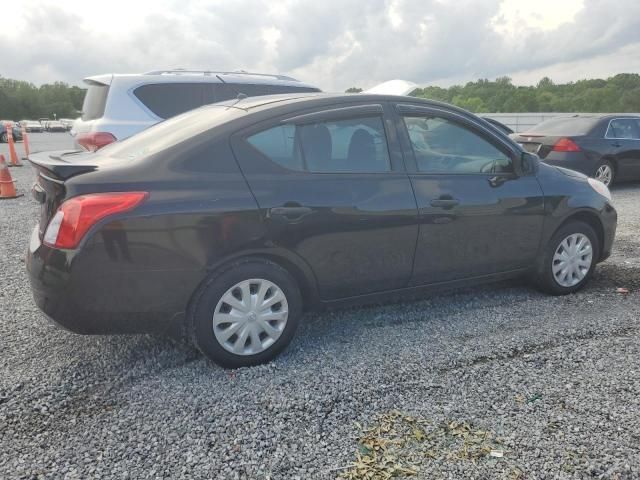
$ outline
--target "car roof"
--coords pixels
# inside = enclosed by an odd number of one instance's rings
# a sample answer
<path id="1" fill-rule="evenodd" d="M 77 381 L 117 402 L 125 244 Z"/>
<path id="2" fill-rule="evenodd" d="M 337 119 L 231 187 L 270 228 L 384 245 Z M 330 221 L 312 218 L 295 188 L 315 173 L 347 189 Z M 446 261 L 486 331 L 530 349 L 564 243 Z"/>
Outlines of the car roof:
<path id="1" fill-rule="evenodd" d="M 468 115 L 468 112 L 460 108 L 442 102 L 416 97 L 393 95 L 353 93 L 334 93 L 312 92 L 310 93 L 292 93 L 252 97 L 248 97 L 240 99 L 230 100 L 212 105 L 224 105 L 242 109 L 248 112 L 270 107 L 276 104 L 281 105 L 291 105 L 314 101 L 320 106 L 324 104 L 328 105 L 337 103 L 370 102 L 378 103 L 385 101 L 389 101 L 403 103 L 423 104 L 425 106 L 444 108 Z"/>
<path id="2" fill-rule="evenodd" d="M 580 119 L 588 118 L 589 119 L 601 119 L 622 118 L 627 117 L 632 118 L 636 118 L 640 117 L 640 113 L 588 113 L 584 114 L 577 114 L 568 116 L 562 115 L 557 117 L 553 117 L 553 119 L 563 120 Z"/>
<path id="3" fill-rule="evenodd" d="M 142 73 L 122 74 L 115 73 L 90 76 L 83 79 L 84 83 L 89 84 L 110 85 L 115 81 L 129 83 L 222 83 L 276 85 L 316 88 L 316 86 L 302 82 L 292 77 L 276 74 L 269 74 L 240 71 L 230 71 L 188 70 L 178 69 L 176 70 L 160 70 Z"/>

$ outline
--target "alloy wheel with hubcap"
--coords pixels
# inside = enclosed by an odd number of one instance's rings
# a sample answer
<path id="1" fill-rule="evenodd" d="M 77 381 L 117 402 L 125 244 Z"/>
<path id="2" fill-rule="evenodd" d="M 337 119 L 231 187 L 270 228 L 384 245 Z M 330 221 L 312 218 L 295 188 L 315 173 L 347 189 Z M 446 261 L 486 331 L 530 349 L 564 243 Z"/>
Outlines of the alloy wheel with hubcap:
<path id="1" fill-rule="evenodd" d="M 269 280 L 256 278 L 242 281 L 229 288 L 222 296 L 215 308 L 213 315 L 213 328 L 215 337 L 221 346 L 227 351 L 237 355 L 253 355 L 263 352 L 273 345 L 280 337 L 286 326 L 289 312 L 287 299 L 282 289 Z"/>
<path id="2" fill-rule="evenodd" d="M 611 184 L 613 177 L 613 171 L 612 166 L 606 163 L 599 166 L 596 171 L 594 178 L 602 182 L 607 186 Z"/>
<path id="3" fill-rule="evenodd" d="M 557 247 L 553 256 L 552 263 L 552 270 L 555 281 L 562 287 L 574 287 L 585 279 L 591 268 L 593 260 L 593 248 L 590 240 L 585 234 L 579 233 L 573 233 L 564 238 Z"/>

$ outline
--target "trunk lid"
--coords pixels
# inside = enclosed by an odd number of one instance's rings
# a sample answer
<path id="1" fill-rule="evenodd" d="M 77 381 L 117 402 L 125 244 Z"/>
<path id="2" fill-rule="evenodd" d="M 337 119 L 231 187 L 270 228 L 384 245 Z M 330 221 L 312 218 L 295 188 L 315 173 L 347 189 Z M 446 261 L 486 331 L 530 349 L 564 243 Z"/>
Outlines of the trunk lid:
<path id="1" fill-rule="evenodd" d="M 65 199 L 66 194 L 65 181 L 72 177 L 96 170 L 99 166 L 91 159 L 96 157 L 88 152 L 70 152 L 58 151 L 33 154 L 29 156 L 29 161 L 38 173 L 36 181 L 32 189 L 32 196 L 40 205 L 39 228 L 39 236 L 41 240 L 49 222 L 60 205 Z"/>
<path id="2" fill-rule="evenodd" d="M 510 135 L 510 137 L 522 146 L 527 151 L 538 155 L 542 159 L 546 158 L 549 153 L 553 150 L 553 146 L 562 138 L 568 138 L 576 142 L 576 137 L 561 135 L 548 135 L 536 133 L 524 133 L 518 133 Z"/>

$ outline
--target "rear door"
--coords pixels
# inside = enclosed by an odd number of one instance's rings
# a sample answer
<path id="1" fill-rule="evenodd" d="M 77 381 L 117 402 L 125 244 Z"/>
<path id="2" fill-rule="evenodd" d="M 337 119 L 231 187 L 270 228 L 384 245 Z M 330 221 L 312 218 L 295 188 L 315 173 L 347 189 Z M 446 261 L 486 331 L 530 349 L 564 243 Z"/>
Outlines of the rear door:
<path id="1" fill-rule="evenodd" d="M 633 118 L 619 118 L 610 120 L 605 136 L 606 140 L 610 142 L 616 159 L 617 167 L 616 175 L 618 179 L 636 179 L 640 178 L 640 120 Z"/>
<path id="2" fill-rule="evenodd" d="M 264 122 L 232 136 L 233 150 L 260 208 L 270 239 L 274 246 L 294 253 L 303 259 L 314 271 L 322 300 L 335 299 L 405 287 L 410 278 L 418 229 L 416 202 L 397 141 L 395 129 L 386 120 L 382 103 L 376 104 L 358 104 L 305 111 L 303 115 L 291 115 Z"/>
<path id="3" fill-rule="evenodd" d="M 442 109 L 402 104 L 397 106 L 399 127 L 409 163 L 410 176 L 417 199 L 420 225 L 412 283 L 417 285 L 443 282 L 519 270 L 530 266 L 534 263 L 538 250 L 543 226 L 544 196 L 535 175 L 516 175 L 513 159 L 519 153 L 487 127 L 455 112 Z"/>

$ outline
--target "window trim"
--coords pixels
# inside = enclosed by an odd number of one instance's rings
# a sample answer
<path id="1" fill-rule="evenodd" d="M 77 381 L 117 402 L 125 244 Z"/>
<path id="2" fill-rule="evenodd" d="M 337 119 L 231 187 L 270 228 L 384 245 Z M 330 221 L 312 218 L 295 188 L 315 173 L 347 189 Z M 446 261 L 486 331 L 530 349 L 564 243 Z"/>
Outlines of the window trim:
<path id="1" fill-rule="evenodd" d="M 640 135 L 640 117 L 617 117 L 615 118 L 611 118 L 608 123 L 604 138 L 608 140 L 625 140 L 640 141 L 640 137 L 638 138 L 628 138 L 612 137 L 608 136 L 611 129 L 611 122 L 618 120 L 626 120 L 635 121 L 637 125 L 637 130 Z"/>
<path id="2" fill-rule="evenodd" d="M 341 108 L 336 108 L 303 114 L 298 115 L 286 118 L 280 121 L 281 124 L 291 124 L 302 125 L 329 121 L 334 120 L 339 121 L 345 119 L 379 116 L 384 119 L 384 111 L 381 104 L 371 104 L 367 105 L 350 106 Z"/>
<path id="3" fill-rule="evenodd" d="M 399 126 L 403 133 L 412 162 L 411 166 L 406 170 L 412 175 L 447 176 L 458 176 L 467 175 L 488 177 L 489 176 L 499 176 L 511 178 L 519 177 L 521 173 L 516 158 L 523 153 L 516 151 L 512 146 L 486 127 L 470 118 L 452 111 L 435 107 L 421 106 L 406 104 L 396 104 L 395 109 L 398 116 Z M 410 138 L 404 117 L 430 117 L 434 116 L 457 123 L 478 136 L 501 152 L 512 161 L 513 172 L 424 172 L 419 170 L 413 145 Z M 487 133 L 498 142 L 487 139 Z"/>

